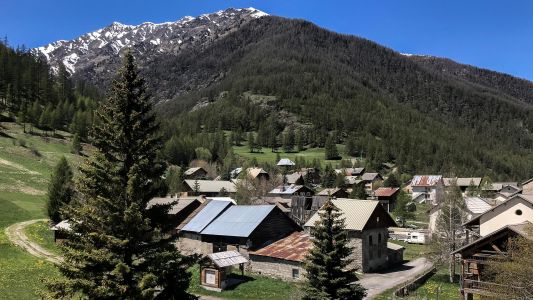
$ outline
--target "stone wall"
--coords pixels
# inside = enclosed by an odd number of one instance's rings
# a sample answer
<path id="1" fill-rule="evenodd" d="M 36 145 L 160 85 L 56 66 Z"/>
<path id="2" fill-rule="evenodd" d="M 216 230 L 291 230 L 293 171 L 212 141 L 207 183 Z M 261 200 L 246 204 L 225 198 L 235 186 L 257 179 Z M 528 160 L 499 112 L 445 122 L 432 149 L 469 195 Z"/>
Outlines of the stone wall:
<path id="1" fill-rule="evenodd" d="M 363 272 L 370 272 L 388 268 L 387 248 L 388 232 L 387 228 L 377 228 L 375 229 L 371 229 L 361 232 L 349 231 L 349 244 L 353 249 L 353 253 L 351 257 L 354 261 L 350 267 L 351 267 Z M 372 240 L 372 245 L 370 244 L 370 240 Z"/>
<path id="2" fill-rule="evenodd" d="M 269 257 L 250 254 L 250 261 L 249 270 L 252 272 L 269 276 L 279 278 L 286 281 L 297 281 L 305 279 L 305 271 L 302 265 L 302 263 L 293 261 L 280 259 Z M 293 275 L 297 275 L 297 277 L 293 277 Z"/>
<path id="3" fill-rule="evenodd" d="M 205 255 L 213 253 L 213 243 L 202 242 L 200 236 L 196 234 L 183 234 L 179 239 L 176 245 L 179 250 L 185 255 L 198 254 Z"/>

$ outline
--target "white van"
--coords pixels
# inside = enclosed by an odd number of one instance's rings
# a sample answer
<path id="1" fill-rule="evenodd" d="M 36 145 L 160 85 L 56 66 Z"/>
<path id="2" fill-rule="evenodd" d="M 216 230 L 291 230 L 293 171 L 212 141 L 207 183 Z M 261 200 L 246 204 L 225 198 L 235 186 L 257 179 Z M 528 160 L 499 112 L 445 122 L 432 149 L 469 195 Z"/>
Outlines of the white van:
<path id="1" fill-rule="evenodd" d="M 426 244 L 427 239 L 425 234 L 421 232 L 409 232 L 406 240 L 408 243 L 417 244 Z"/>

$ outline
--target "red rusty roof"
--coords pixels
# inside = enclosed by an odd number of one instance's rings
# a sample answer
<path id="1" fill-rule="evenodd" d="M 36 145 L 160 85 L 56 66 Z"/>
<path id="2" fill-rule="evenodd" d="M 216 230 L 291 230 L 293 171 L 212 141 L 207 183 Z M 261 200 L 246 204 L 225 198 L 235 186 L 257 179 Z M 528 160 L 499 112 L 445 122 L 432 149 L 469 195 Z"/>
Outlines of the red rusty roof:
<path id="1" fill-rule="evenodd" d="M 287 260 L 302 262 L 307 254 L 309 250 L 312 246 L 312 242 L 309 235 L 303 232 L 294 232 L 294 233 L 265 247 L 253 252 L 249 253 L 253 255 L 264 256 Z"/>
<path id="2" fill-rule="evenodd" d="M 389 197 L 393 195 L 397 192 L 398 192 L 399 188 L 385 187 L 381 187 L 376 190 L 375 189 L 374 195 L 378 197 Z"/>
<path id="3" fill-rule="evenodd" d="M 411 186 L 434 186 L 438 184 L 440 182 L 442 182 L 442 176 L 440 175 L 415 175 L 411 181 Z"/>

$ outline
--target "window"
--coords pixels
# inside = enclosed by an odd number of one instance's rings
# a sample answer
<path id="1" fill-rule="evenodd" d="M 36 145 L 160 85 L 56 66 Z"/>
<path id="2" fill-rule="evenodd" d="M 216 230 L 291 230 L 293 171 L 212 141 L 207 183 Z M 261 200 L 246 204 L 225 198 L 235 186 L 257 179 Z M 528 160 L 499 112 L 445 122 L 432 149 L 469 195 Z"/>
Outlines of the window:
<path id="1" fill-rule="evenodd" d="M 292 271 L 292 278 L 294 279 L 298 279 L 299 277 L 299 269 L 295 268 L 293 268 Z"/>
<path id="2" fill-rule="evenodd" d="M 312 206 L 312 198 L 305 198 L 304 207 L 305 205 L 304 209 L 307 210 L 311 210 Z"/>
<path id="3" fill-rule="evenodd" d="M 520 216 L 521 214 L 522 216 L 522 210 L 518 209 L 515 211 L 515 214 Z"/>
<path id="4" fill-rule="evenodd" d="M 369 245 L 372 246 L 373 244 L 372 236 L 370 234 L 369 239 Z"/>

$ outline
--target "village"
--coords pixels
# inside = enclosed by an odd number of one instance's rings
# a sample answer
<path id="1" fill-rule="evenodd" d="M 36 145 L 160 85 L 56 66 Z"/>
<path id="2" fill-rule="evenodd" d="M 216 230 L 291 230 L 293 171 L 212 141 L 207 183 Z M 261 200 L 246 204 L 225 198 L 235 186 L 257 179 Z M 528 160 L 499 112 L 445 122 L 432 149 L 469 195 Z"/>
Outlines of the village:
<path id="1" fill-rule="evenodd" d="M 174 229 L 169 234 L 177 236 L 176 248 L 183 254 L 204 258 L 200 273 L 200 281 L 203 288 L 219 292 L 242 282 L 232 275 L 235 269 L 265 275 L 291 282 L 305 280 L 304 260 L 312 246 L 312 231 L 322 206 L 329 201 L 340 210 L 344 219 L 353 261 L 350 268 L 361 274 L 385 273 L 394 271 L 409 261 L 404 259 L 404 245 L 415 244 L 427 245 L 440 239 L 447 229 L 440 226 L 443 210 L 459 208 L 453 229 L 454 249 L 449 258 L 461 268 L 458 272 L 461 299 L 473 299 L 473 295 L 485 295 L 493 291 L 489 276 L 484 274 L 485 264 L 490 263 L 493 258 L 504 257 L 508 240 L 517 236 L 532 239 L 528 229 L 533 221 L 533 179 L 520 182 L 488 182 L 482 178 L 446 178 L 440 175 L 416 175 L 402 184 L 395 178 L 393 163 L 385 166 L 383 173 L 369 172 L 363 167 L 336 168 L 332 171 L 343 180 L 335 187 L 323 189 L 320 171 L 312 168 L 295 168 L 295 163 L 285 157 L 278 161 L 277 166 L 281 173 L 268 172 L 260 167 L 238 168 L 231 171 L 231 179 L 227 181 L 209 177 L 208 171 L 201 167 L 191 167 L 183 172 L 183 192 L 152 199 L 146 208 L 166 204 L 173 205 L 168 212 L 168 221 Z M 425 280 L 434 268 L 425 268 L 422 273 L 408 274 L 400 286 L 394 286 L 399 294 L 406 295 L 410 292 L 402 288 L 414 288 L 413 279 Z M 69 228 L 69 221 L 65 220 L 53 227 L 57 242 L 61 242 L 63 232 Z M 244 202 L 235 200 L 237 193 L 244 188 L 248 190 L 247 196 L 254 197 Z M 418 215 L 427 215 L 428 222 L 414 221 L 413 214 L 416 210 Z M 448 199 L 451 187 L 461 194 L 458 199 Z M 250 193 L 258 188 L 272 187 L 265 194 Z M 356 190 L 364 191 L 364 197 L 352 198 Z"/>

